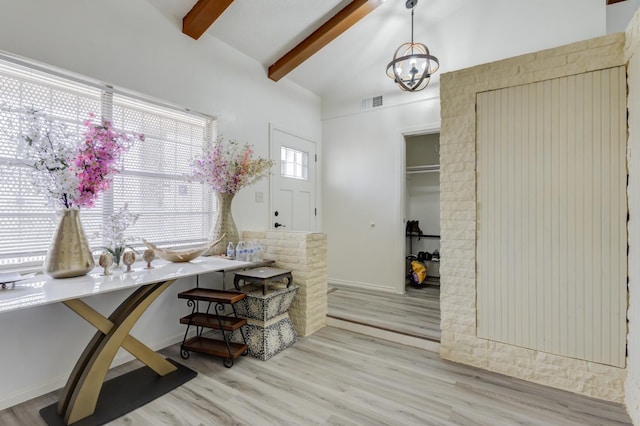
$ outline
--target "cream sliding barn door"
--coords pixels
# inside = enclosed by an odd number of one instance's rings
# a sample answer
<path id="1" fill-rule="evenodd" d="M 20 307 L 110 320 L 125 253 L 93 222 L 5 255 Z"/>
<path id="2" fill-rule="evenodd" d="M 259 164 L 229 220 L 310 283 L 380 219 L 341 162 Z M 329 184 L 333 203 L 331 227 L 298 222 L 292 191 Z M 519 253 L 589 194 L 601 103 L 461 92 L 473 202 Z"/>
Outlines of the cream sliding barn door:
<path id="1" fill-rule="evenodd" d="M 626 84 L 624 67 L 620 67 L 477 94 L 477 332 L 479 337 L 560 355 L 622 367 L 625 363 L 627 250 L 626 221 L 627 216 L 625 147 L 626 135 Z"/>

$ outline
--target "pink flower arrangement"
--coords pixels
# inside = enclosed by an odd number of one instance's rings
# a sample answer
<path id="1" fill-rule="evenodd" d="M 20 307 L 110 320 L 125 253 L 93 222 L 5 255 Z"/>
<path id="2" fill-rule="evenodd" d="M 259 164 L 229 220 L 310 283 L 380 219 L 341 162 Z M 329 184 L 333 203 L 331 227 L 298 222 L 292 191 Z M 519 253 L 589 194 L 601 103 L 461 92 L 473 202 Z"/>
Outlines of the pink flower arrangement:
<path id="1" fill-rule="evenodd" d="M 51 119 L 40 112 L 31 110 L 26 112 L 26 121 L 27 131 L 22 134 L 24 162 L 34 169 L 34 184 L 39 193 L 44 193 L 49 199 L 50 204 L 57 208 L 73 208 L 92 207 L 100 193 L 110 189 L 114 174 L 118 171 L 116 165 L 120 158 L 134 140 L 145 140 L 143 135 L 117 131 L 112 126 L 112 122 L 104 120 L 99 124 L 94 123 L 95 116 L 92 112 L 83 124 L 86 128 L 81 141 L 62 124 Z"/>
<path id="2" fill-rule="evenodd" d="M 252 158 L 253 150 L 249 144 L 241 145 L 234 141 L 226 141 L 220 138 L 214 143 L 210 144 L 204 149 L 203 156 L 192 161 L 191 166 L 191 174 L 186 177 L 190 181 L 196 181 L 208 184 L 215 192 L 235 194 L 244 187 L 255 183 L 268 175 L 275 162 L 264 158 Z"/>
<path id="3" fill-rule="evenodd" d="M 144 141 L 144 135 L 134 135 L 114 130 L 110 121 L 103 120 L 101 126 L 93 123 L 94 114 L 90 113 L 90 119 L 83 122 L 87 129 L 84 134 L 84 144 L 79 147 L 77 155 L 73 161 L 72 167 L 78 179 L 78 196 L 74 202 L 79 207 L 92 207 L 98 195 L 102 192 L 110 189 L 114 174 L 118 172 L 116 164 L 124 151 L 128 149 L 134 138 Z"/>

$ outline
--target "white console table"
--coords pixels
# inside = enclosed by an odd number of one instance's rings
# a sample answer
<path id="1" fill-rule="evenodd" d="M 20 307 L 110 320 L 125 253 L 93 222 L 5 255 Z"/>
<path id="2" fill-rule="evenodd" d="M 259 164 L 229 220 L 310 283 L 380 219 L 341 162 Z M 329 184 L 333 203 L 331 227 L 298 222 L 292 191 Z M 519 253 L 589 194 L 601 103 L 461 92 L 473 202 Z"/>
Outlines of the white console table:
<path id="1" fill-rule="evenodd" d="M 136 322 L 154 300 L 177 279 L 213 272 L 224 272 L 258 266 L 254 263 L 229 260 L 216 257 L 199 257 L 190 262 L 172 263 L 157 259 L 153 262 L 154 269 L 144 269 L 144 262 L 136 262 L 129 273 L 117 269 L 109 276 L 102 275 L 102 268 L 96 268 L 86 276 L 64 279 L 54 279 L 42 274 L 19 282 L 0 291 L 0 314 L 55 303 L 62 303 L 99 330 L 88 343 L 69 376 L 58 403 L 41 411 L 43 418 L 50 424 L 100 424 L 122 415 L 160 396 L 194 377 L 196 373 L 174 362 L 167 360 L 129 334 Z M 110 406 L 120 403 L 111 395 L 102 395 L 107 405 L 103 409 L 111 419 L 106 419 L 102 414 L 93 422 L 91 418 L 95 412 L 106 375 L 120 346 L 126 349 L 155 373 L 150 380 L 149 393 L 134 391 L 141 399 L 137 406 L 130 401 L 123 401 L 129 409 Z M 109 317 L 105 317 L 85 303 L 81 298 L 131 288 L 133 293 L 121 303 Z M 124 375 L 113 380 L 121 380 L 113 386 L 118 390 L 129 386 Z M 130 380 L 139 384 L 145 381 L 137 370 L 128 374 L 139 374 Z M 167 384 L 163 393 L 163 387 L 159 380 L 165 380 Z M 182 379 L 171 379 L 172 375 L 181 375 Z"/>

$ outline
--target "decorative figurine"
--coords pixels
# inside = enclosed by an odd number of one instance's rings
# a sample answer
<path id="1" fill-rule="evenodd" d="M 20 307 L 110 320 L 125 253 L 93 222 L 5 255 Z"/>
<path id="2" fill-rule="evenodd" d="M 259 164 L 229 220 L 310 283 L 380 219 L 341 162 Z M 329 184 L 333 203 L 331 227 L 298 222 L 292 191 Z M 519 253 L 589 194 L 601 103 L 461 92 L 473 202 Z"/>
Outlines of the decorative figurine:
<path id="1" fill-rule="evenodd" d="M 155 258 L 155 251 L 151 249 L 145 249 L 143 253 L 143 260 L 148 263 L 147 264 L 145 268 L 146 269 L 152 269 L 151 263 Z"/>
<path id="2" fill-rule="evenodd" d="M 135 262 L 136 258 L 135 253 L 132 251 L 126 251 L 123 255 L 122 261 L 126 266 L 127 268 L 125 272 L 132 272 L 131 265 Z"/>
<path id="3" fill-rule="evenodd" d="M 99 260 L 99 264 L 103 269 L 103 273 L 102 275 L 106 276 L 112 274 L 109 272 L 109 268 L 113 263 L 113 257 L 110 253 L 106 252 L 105 252 L 100 255 Z"/>

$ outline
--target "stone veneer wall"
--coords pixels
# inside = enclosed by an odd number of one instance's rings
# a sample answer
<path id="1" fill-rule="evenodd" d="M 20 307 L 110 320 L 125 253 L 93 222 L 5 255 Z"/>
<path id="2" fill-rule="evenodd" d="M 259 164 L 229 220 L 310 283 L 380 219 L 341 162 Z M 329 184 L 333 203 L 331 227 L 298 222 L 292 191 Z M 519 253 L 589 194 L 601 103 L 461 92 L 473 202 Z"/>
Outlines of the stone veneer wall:
<path id="1" fill-rule="evenodd" d="M 623 33 L 618 33 L 441 75 L 441 131 L 440 135 L 441 187 L 441 326 L 442 332 L 440 353 L 443 358 L 554 387 L 621 403 L 624 397 L 625 369 L 580 360 L 478 338 L 476 331 L 476 122 L 475 104 L 477 92 L 531 83 L 625 64 L 623 50 L 625 37 Z"/>
<path id="2" fill-rule="evenodd" d="M 327 243 L 326 234 L 318 233 L 271 231 L 244 231 L 243 236 L 244 241 L 258 240 L 265 248 L 264 259 L 275 260 L 275 267 L 291 270 L 294 283 L 300 286 L 289 311 L 290 318 L 299 336 L 308 336 L 326 325 L 327 303 Z"/>
<path id="3" fill-rule="evenodd" d="M 627 378 L 625 384 L 625 403 L 629 414 L 635 424 L 640 426 L 640 361 L 637 357 L 640 353 L 640 282 L 640 263 L 636 260 L 640 255 L 640 209 L 640 158 L 640 123 L 640 12 L 637 12 L 626 30 L 626 39 L 624 55 L 628 65 L 628 118 L 629 134 L 627 155 L 629 179 L 628 189 L 629 220 L 628 224 L 629 258 L 636 261 L 629 261 L 629 282 L 628 343 Z"/>

